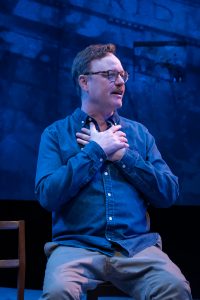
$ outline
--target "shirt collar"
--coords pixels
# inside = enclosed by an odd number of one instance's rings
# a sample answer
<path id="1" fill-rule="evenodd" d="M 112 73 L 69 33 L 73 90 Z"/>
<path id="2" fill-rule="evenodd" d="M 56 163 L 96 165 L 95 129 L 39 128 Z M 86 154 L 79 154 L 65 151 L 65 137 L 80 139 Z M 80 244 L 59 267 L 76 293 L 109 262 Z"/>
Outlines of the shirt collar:
<path id="1" fill-rule="evenodd" d="M 77 121 L 80 126 L 83 127 L 91 121 L 93 120 L 95 120 L 79 108 L 78 108 L 74 111 L 73 115 Z M 117 112 L 115 110 L 114 114 L 107 119 L 106 122 L 111 125 L 118 125 L 120 122 L 120 118 Z M 94 123 L 96 123 L 95 121 Z"/>

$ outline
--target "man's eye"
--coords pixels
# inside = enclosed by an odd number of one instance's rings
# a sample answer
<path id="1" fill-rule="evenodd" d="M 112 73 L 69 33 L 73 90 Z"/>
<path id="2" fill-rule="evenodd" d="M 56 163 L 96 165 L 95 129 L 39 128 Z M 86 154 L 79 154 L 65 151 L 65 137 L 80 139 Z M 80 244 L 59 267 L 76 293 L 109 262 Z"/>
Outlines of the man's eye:
<path id="1" fill-rule="evenodd" d="M 109 77 L 110 76 L 108 72 L 102 72 L 102 75 L 105 77 Z"/>
<path id="2" fill-rule="evenodd" d="M 110 72 L 109 71 L 108 76 L 113 78 L 114 76 L 115 78 L 116 74 L 115 72 Z"/>

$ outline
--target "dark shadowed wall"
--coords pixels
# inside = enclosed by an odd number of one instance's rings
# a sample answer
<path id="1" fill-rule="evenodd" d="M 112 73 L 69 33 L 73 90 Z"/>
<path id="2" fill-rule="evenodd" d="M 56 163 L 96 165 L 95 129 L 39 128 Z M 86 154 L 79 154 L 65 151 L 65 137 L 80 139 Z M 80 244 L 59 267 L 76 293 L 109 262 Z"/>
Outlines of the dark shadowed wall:
<path id="1" fill-rule="evenodd" d="M 181 192 L 178 204 L 200 205 L 200 100 L 200 57 L 199 53 L 200 43 L 200 1 L 175 0 L 139 0 L 132 1 L 126 0 L 98 0 L 94 1 L 80 0 L 67 1 L 61 0 L 0 0 L 0 7 L 0 191 L 0 199 L 34 200 L 34 181 L 38 148 L 41 133 L 46 126 L 58 119 L 63 118 L 74 110 L 80 103 L 75 93 L 70 74 L 71 64 L 76 53 L 84 47 L 92 43 L 103 43 L 112 42 L 116 44 L 121 61 L 130 74 L 123 107 L 120 113 L 125 116 L 136 120 L 146 125 L 155 137 L 161 153 L 172 169 L 179 177 Z"/>

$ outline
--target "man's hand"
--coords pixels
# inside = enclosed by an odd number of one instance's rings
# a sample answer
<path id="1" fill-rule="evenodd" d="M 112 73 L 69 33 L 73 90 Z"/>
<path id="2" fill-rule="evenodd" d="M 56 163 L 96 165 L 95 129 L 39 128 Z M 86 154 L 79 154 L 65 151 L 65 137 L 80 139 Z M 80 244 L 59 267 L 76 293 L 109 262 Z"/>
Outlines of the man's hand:
<path id="1" fill-rule="evenodd" d="M 82 127 L 81 132 L 76 133 L 77 141 L 80 144 L 85 145 L 89 143 L 90 141 L 94 141 L 99 144 L 102 149 L 103 149 L 107 156 L 110 161 L 120 160 L 123 156 L 125 152 L 125 149 L 129 147 L 125 132 L 120 131 L 122 125 L 118 125 L 114 126 L 114 125 L 105 131 L 101 132 L 98 132 L 95 127 L 94 123 L 90 122 L 90 129 L 83 128 Z"/>

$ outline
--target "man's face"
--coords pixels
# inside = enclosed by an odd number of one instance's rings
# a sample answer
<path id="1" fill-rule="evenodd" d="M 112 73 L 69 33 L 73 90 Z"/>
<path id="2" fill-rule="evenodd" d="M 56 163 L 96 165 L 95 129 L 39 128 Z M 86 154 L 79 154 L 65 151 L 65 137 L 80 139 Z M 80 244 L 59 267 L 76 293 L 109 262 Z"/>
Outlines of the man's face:
<path id="1" fill-rule="evenodd" d="M 92 106 L 99 111 L 104 111 L 102 112 L 108 113 L 112 112 L 122 106 L 122 100 L 125 90 L 125 85 L 123 80 L 119 74 L 115 81 L 111 80 L 105 76 L 103 76 L 100 74 L 95 74 L 93 75 L 88 75 L 88 103 Z M 92 60 L 91 65 L 90 72 L 95 72 L 112 70 L 115 71 L 122 72 L 124 71 L 120 61 L 114 54 L 109 54 L 105 57 L 100 59 Z"/>

